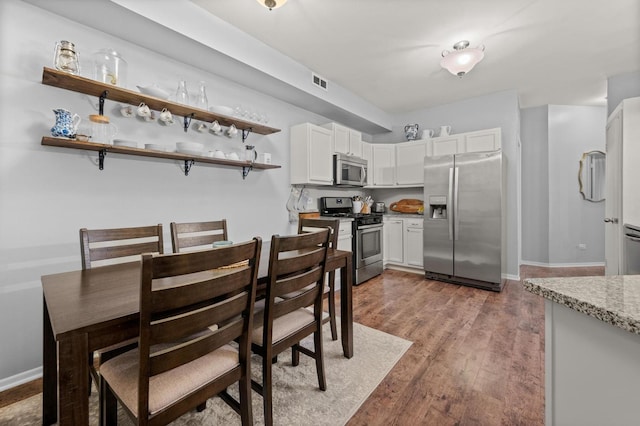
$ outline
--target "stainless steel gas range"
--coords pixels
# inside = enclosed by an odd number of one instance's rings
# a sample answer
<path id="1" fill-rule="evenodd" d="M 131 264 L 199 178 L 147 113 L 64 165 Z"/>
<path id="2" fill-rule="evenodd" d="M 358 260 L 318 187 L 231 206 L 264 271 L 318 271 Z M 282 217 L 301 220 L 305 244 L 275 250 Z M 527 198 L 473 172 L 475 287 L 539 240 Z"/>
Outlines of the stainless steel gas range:
<path id="1" fill-rule="evenodd" d="M 358 285 L 367 280 L 382 273 L 383 269 L 383 227 L 382 214 L 376 213 L 367 214 L 353 213 L 353 205 L 350 197 L 321 197 L 320 202 L 320 211 L 322 216 L 353 218 L 352 227 L 352 247 L 354 271 L 353 269 L 354 284 Z"/>

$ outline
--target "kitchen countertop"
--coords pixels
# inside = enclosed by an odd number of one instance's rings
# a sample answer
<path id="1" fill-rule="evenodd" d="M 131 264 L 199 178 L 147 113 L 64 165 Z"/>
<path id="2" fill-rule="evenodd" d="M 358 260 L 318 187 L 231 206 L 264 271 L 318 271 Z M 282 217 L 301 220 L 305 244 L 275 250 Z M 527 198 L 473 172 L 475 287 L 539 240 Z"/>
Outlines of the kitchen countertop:
<path id="1" fill-rule="evenodd" d="M 382 214 L 385 216 L 394 217 L 415 218 L 424 218 L 423 214 L 404 213 L 389 211 Z"/>
<path id="2" fill-rule="evenodd" d="M 636 334 L 640 334 L 640 275 L 576 277 L 526 279 L 523 284 L 524 288 L 528 291 L 587 315 Z"/>

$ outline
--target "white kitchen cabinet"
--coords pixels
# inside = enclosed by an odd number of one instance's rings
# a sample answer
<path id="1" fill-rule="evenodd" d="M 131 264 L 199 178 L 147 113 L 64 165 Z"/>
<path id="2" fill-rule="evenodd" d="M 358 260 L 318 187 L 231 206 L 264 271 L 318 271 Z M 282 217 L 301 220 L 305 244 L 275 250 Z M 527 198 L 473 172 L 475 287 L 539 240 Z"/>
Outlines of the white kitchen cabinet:
<path id="1" fill-rule="evenodd" d="M 495 128 L 493 129 L 482 130 L 478 131 L 465 133 L 463 143 L 462 152 L 473 152 L 494 151 L 501 148 L 501 128 Z"/>
<path id="2" fill-rule="evenodd" d="M 291 127 L 290 131 L 291 175 L 291 184 L 299 184 L 332 185 L 333 181 L 332 146 L 332 132 L 325 128 L 308 123 L 303 123 Z"/>
<path id="3" fill-rule="evenodd" d="M 401 143 L 395 145 L 396 151 L 396 184 L 401 185 L 423 185 L 424 175 L 424 158 L 426 154 L 426 140 L 419 140 L 421 141 Z"/>
<path id="4" fill-rule="evenodd" d="M 395 184 L 395 173 L 396 169 L 395 162 L 395 148 L 394 144 L 372 144 L 372 165 L 369 169 L 369 173 L 373 173 L 373 186 L 391 186 Z M 374 171 L 370 171 L 372 167 Z"/>
<path id="5" fill-rule="evenodd" d="M 427 141 L 426 156 L 432 156 L 449 155 L 470 152 L 495 151 L 501 148 L 501 128 L 493 128 L 442 137 L 432 138 Z"/>
<path id="6" fill-rule="evenodd" d="M 363 153 L 361 133 L 357 131 L 336 123 L 328 123 L 321 126 L 332 132 L 333 144 L 333 153 L 340 153 L 362 157 Z"/>
<path id="7" fill-rule="evenodd" d="M 428 140 L 427 145 L 427 155 L 431 156 L 435 156 L 456 154 L 462 152 L 463 142 L 463 135 L 453 135 L 433 138 Z"/>
<path id="8" fill-rule="evenodd" d="M 368 169 L 366 179 L 366 186 L 373 186 L 373 157 L 372 144 L 363 141 L 362 146 L 362 155 L 363 159 L 367 160 L 368 165 Z"/>
<path id="9" fill-rule="evenodd" d="M 419 218 L 404 218 L 405 226 L 405 237 L 404 241 L 405 251 L 405 262 L 407 266 L 423 268 L 423 219 Z"/>
<path id="10" fill-rule="evenodd" d="M 396 263 L 403 263 L 404 259 L 404 254 L 403 231 L 404 223 L 401 218 L 396 218 L 384 217 L 383 222 L 383 263 L 391 262 Z"/>
<path id="11" fill-rule="evenodd" d="M 423 271 L 423 219 L 412 217 L 407 218 L 392 216 L 386 216 L 384 219 L 384 250 L 383 259 L 385 266 L 392 267 L 409 268 L 406 270 Z"/>
<path id="12" fill-rule="evenodd" d="M 341 219 L 338 236 L 337 250 L 352 251 L 352 238 L 353 240 L 352 231 L 352 219 Z"/>

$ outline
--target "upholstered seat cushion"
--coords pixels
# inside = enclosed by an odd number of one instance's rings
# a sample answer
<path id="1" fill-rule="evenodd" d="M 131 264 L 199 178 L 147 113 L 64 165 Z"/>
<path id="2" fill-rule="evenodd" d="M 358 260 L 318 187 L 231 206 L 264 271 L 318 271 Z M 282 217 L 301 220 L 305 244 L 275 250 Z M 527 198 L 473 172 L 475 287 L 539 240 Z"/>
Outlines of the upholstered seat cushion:
<path id="1" fill-rule="evenodd" d="M 314 322 L 314 317 L 313 312 L 303 308 L 302 308 L 275 319 L 273 323 L 272 341 L 275 343 L 283 339 L 303 327 Z M 252 342 L 260 346 L 263 346 L 263 326 L 259 326 L 253 330 L 252 338 Z"/>
<path id="2" fill-rule="evenodd" d="M 189 363 L 150 378 L 149 401 L 149 413 L 153 414 L 172 404 L 192 391 L 197 389 L 239 365 L 239 357 L 237 349 L 228 344 L 214 351 Z M 138 348 L 105 362 L 100 369 L 101 374 L 107 381 L 120 400 L 137 416 L 138 402 L 138 387 L 139 357 Z"/>

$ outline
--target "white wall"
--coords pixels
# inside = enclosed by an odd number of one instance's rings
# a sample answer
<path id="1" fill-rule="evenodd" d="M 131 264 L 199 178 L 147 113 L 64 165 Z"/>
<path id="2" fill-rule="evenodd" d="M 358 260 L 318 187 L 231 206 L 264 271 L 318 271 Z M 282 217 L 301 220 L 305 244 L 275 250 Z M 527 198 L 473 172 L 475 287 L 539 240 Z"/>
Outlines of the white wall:
<path id="1" fill-rule="evenodd" d="M 518 228 L 519 212 L 518 197 L 520 172 L 518 168 L 520 152 L 519 141 L 520 128 L 518 99 L 516 91 L 504 91 L 427 109 L 404 114 L 394 117 L 393 131 L 389 133 L 380 135 L 373 135 L 373 141 L 381 143 L 405 142 L 404 125 L 418 123 L 420 130 L 427 128 L 439 129 L 441 125 L 451 125 L 453 134 L 498 127 L 502 128 L 502 148 L 506 164 L 506 234 L 507 240 L 505 273 L 511 278 L 519 277 L 519 254 Z M 421 195 L 412 198 L 423 198 Z"/>
<path id="2" fill-rule="evenodd" d="M 192 221 L 227 218 L 231 239 L 239 241 L 258 235 L 268 241 L 273 233 L 291 233 L 285 205 L 289 194 L 289 126 L 307 121 L 319 124 L 329 120 L 160 55 L 16 0 L 0 2 L 0 118 L 0 325 L 0 390 L 33 373 L 37 374 L 41 365 L 42 311 L 41 275 L 80 268 L 78 230 L 82 227 L 91 228 L 133 226 L 162 223 L 165 227 L 165 249 L 170 251 L 169 222 L 174 221 Z M 95 98 L 41 84 L 43 66 L 52 67 L 54 42 L 64 39 L 75 42 L 80 55 L 83 76 L 91 76 L 91 54 L 101 48 L 110 47 L 120 52 L 128 62 L 128 87 L 157 83 L 174 91 L 181 76 L 187 80 L 191 91 L 197 91 L 197 81 L 206 81 L 210 104 L 232 105 L 240 104 L 269 112 L 270 125 L 283 131 L 268 136 L 250 135 L 248 141 L 256 145 L 258 152 L 271 152 L 274 164 L 282 165 L 281 169 L 251 172 L 243 181 L 240 169 L 195 164 L 188 177 L 181 171 L 179 162 L 108 154 L 103 172 L 96 165 L 97 153 L 41 146 L 41 137 L 48 135 L 55 120 L 52 109 L 61 107 L 85 116 L 96 113 Z M 178 125 L 169 127 L 119 116 L 117 103 L 107 100 L 105 112 L 119 128 L 119 137 L 145 142 L 170 143 L 185 140 L 201 142 L 209 149 L 218 148 L 228 151 L 243 148 L 241 140 L 183 131 Z"/>
<path id="3" fill-rule="evenodd" d="M 610 115 L 622 100 L 629 98 L 640 96 L 640 71 L 627 73 L 609 77 L 607 81 L 607 115 Z"/>
<path id="4" fill-rule="evenodd" d="M 604 202 L 595 203 L 584 200 L 579 192 L 578 178 L 579 161 L 584 151 L 605 150 L 606 107 L 550 105 L 522 110 L 522 198 L 523 202 L 522 223 L 523 234 L 522 245 L 522 259 L 524 263 L 561 266 L 602 264 L 604 260 Z M 587 245 L 585 250 L 578 248 L 580 244 Z"/>

